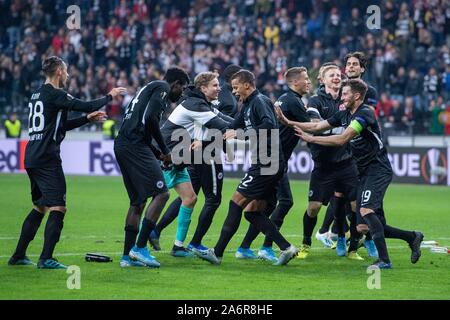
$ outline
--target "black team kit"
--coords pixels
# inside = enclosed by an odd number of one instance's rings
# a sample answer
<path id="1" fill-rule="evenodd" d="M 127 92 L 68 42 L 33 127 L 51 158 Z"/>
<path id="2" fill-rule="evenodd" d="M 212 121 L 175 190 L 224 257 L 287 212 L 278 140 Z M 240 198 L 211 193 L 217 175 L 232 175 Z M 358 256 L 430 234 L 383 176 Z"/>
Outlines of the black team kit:
<path id="1" fill-rule="evenodd" d="M 47 82 L 39 88 L 31 97 L 29 104 L 30 109 L 29 120 L 29 141 L 26 147 L 24 163 L 31 185 L 32 202 L 37 207 L 66 207 L 66 186 L 65 177 L 61 166 L 60 147 L 67 131 L 77 128 L 89 122 L 86 116 L 68 120 L 68 113 L 72 111 L 85 112 L 89 113 L 98 110 L 112 100 L 112 96 L 108 95 L 99 99 L 85 102 L 73 97 L 62 89 L 57 89 Z M 57 262 L 52 256 L 54 249 L 60 238 L 65 213 L 54 210 L 50 212 L 46 225 L 44 235 L 44 246 L 38 262 L 38 268 L 58 269 L 67 267 Z M 26 257 L 26 251 L 29 244 L 33 239 L 45 215 L 34 208 L 24 221 L 17 248 L 9 261 L 9 265 L 26 264 L 32 264 Z"/>
<path id="2" fill-rule="evenodd" d="M 340 147 L 332 147 L 322 146 L 315 144 L 309 144 L 312 157 L 314 161 L 314 168 L 311 174 L 309 192 L 309 201 L 319 202 L 325 205 L 331 200 L 330 206 L 332 206 L 336 209 L 335 213 L 344 213 L 345 200 L 342 198 L 333 197 L 335 191 L 343 193 L 346 199 L 350 201 L 355 201 L 356 197 L 356 186 L 358 182 L 358 174 L 356 164 L 352 156 L 351 150 L 349 145 L 345 145 Z M 325 87 L 321 85 L 317 91 L 317 95 L 313 96 L 308 102 L 308 113 L 312 119 L 323 120 L 331 117 L 339 112 L 340 97 L 334 99 L 330 94 L 325 92 Z M 311 246 L 311 237 L 315 226 L 317 222 L 317 217 L 311 217 L 305 212 L 303 220 L 304 230 L 303 244 L 307 246 Z M 356 240 L 358 237 L 356 230 L 356 218 L 354 214 L 351 220 L 351 232 Z M 326 136 L 340 134 L 344 128 L 336 128 L 321 134 Z M 323 225 L 319 231 L 322 234 L 327 232 L 329 227 L 328 223 L 324 221 L 325 227 Z M 345 216 L 338 216 L 338 224 L 345 222 Z M 356 251 L 355 242 L 349 247 L 349 252 Z M 343 227 L 339 227 L 338 230 L 343 230 Z M 334 218 L 332 215 L 330 225 Z M 340 234 L 343 238 L 346 234 Z"/>
<path id="3" fill-rule="evenodd" d="M 194 136 L 194 129 L 193 122 L 200 123 L 204 123 L 203 130 L 208 129 L 214 129 L 221 130 L 223 134 L 234 119 L 220 112 L 210 103 L 206 99 L 205 95 L 198 89 L 191 85 L 185 92 L 185 99 L 179 104 L 171 115 L 161 128 L 162 133 L 167 144 L 171 148 L 175 146 L 179 141 L 171 141 L 171 136 L 174 131 L 180 129 L 187 130 L 190 136 Z M 202 157 L 202 163 L 186 165 L 177 165 L 187 168 L 195 194 L 198 194 L 201 188 L 205 196 L 205 203 L 199 216 L 198 220 L 198 224 L 193 237 L 187 249 L 194 247 L 201 249 L 207 249 L 201 243 L 212 222 L 214 215 L 221 203 L 223 180 L 223 164 L 211 158 L 207 164 Z M 162 231 L 177 218 L 182 202 L 180 196 L 172 202 L 163 216 L 156 226 L 155 230 L 150 236 L 150 242 L 155 250 L 161 250 L 158 240 Z M 213 141 L 208 141 L 202 140 L 202 147 L 201 152 L 203 155 L 203 150 Z M 215 157 L 215 153 L 211 155 Z"/>
<path id="4" fill-rule="evenodd" d="M 379 260 L 374 264 L 381 268 L 392 268 L 388 253 L 385 238 L 390 238 L 401 239 L 407 242 L 412 250 L 411 259 L 411 263 L 416 263 L 419 259 L 421 254 L 420 249 L 420 244 L 423 238 L 423 234 L 419 232 L 401 230 L 387 225 L 383 210 L 383 199 L 386 191 L 392 179 L 393 172 L 387 155 L 387 151 L 382 141 L 380 129 L 373 110 L 367 105 L 361 104 L 353 114 L 348 110 L 338 113 L 326 121 L 333 127 L 352 127 L 358 135 L 350 141 L 354 158 L 356 159 L 359 173 L 358 196 L 357 203 L 358 221 L 364 222 L 368 225 L 379 254 Z M 361 217 L 360 212 L 360 208 L 368 208 L 373 210 L 374 212 Z"/>
<path id="5" fill-rule="evenodd" d="M 282 177 L 280 181 L 276 198 L 272 197 L 264 212 L 271 217 L 271 219 L 279 230 L 283 223 L 285 217 L 293 205 L 293 199 L 290 187 L 286 166 Z M 280 96 L 276 103 L 281 109 L 286 117 L 290 120 L 301 122 L 309 122 L 310 118 L 307 113 L 306 108 L 302 100 L 302 95 L 291 89 L 287 89 L 289 90 Z M 280 140 L 283 152 L 283 159 L 287 162 L 291 156 L 293 151 L 297 145 L 300 138 L 295 135 L 295 131 L 291 127 L 280 124 Z M 272 239 L 266 236 L 262 247 L 258 253 L 258 257 L 268 260 L 275 261 L 273 251 L 271 250 L 272 244 Z M 253 241 L 259 233 L 259 230 L 251 223 L 247 232 L 240 246 L 243 249 L 249 249 Z"/>
<path id="6" fill-rule="evenodd" d="M 150 212 L 160 212 L 168 198 L 168 189 L 165 182 L 158 157 L 162 154 L 167 155 L 169 150 L 165 143 L 159 128 L 159 122 L 162 114 L 165 110 L 170 92 L 170 85 L 165 81 L 153 81 L 140 89 L 126 109 L 123 122 L 118 135 L 115 140 L 114 147 L 116 158 L 122 173 L 123 179 L 130 201 L 130 207 L 127 215 L 125 229 L 125 240 L 121 266 L 135 266 L 139 263 L 143 263 L 151 267 L 159 267 L 159 263 L 145 252 L 148 238 L 155 225 Z M 146 202 L 151 196 L 153 199 L 142 222 L 140 233 L 139 228 L 140 218 Z M 139 251 L 150 259 L 144 260 L 138 259 Z M 151 144 L 153 140 L 159 146 L 159 150 Z M 137 262 L 131 259 L 139 260 Z"/>
<path id="7" fill-rule="evenodd" d="M 278 125 L 273 105 L 269 98 L 261 94 L 255 89 L 247 98 L 243 103 L 242 108 L 232 125 L 233 129 L 255 130 L 257 141 L 252 141 L 257 144 L 262 137 L 262 133 L 261 129 L 267 129 L 267 152 L 270 157 L 273 152 L 279 152 L 279 159 L 277 171 L 271 175 L 264 175 L 261 171 L 270 165 L 262 164 L 259 153 L 257 154 L 256 163 L 252 163 L 236 190 L 247 199 L 258 200 L 266 200 L 276 195 L 278 184 L 283 175 L 285 166 L 281 146 L 273 143 L 270 138 L 270 129 L 278 129 Z M 202 251 L 195 250 L 194 252 L 201 258 L 206 260 L 214 264 L 220 264 L 223 255 L 226 247 L 231 239 L 238 229 L 242 215 L 243 208 L 231 200 L 229 206 L 229 210 L 221 231 L 220 237 L 216 245 L 213 249 Z M 297 254 L 297 249 L 291 245 L 280 233 L 277 228 L 269 218 L 261 212 L 245 212 L 244 216 L 250 223 L 255 225 L 256 229 L 272 239 L 279 246 L 282 251 L 277 264 L 285 264 Z"/>

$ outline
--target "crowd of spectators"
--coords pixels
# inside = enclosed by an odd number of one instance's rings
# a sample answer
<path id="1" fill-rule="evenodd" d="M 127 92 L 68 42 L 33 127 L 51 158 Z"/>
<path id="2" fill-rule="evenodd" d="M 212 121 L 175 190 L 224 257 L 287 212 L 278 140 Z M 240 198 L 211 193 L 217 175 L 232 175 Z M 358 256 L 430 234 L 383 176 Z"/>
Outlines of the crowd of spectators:
<path id="1" fill-rule="evenodd" d="M 106 109 L 110 117 L 119 119 L 125 106 L 140 86 L 152 80 L 160 78 L 165 69 L 172 65 L 184 67 L 192 76 L 202 71 L 215 70 L 221 71 L 229 63 L 238 64 L 256 73 L 258 89 L 275 99 L 284 88 L 283 74 L 288 67 L 302 65 L 307 67 L 315 86 L 320 64 L 332 60 L 342 65 L 343 57 L 349 52 L 357 50 L 365 52 L 370 62 L 363 78 L 378 89 L 380 99 L 377 114 L 387 128 L 395 133 L 436 134 L 450 133 L 450 0 L 381 1 L 351 0 L 187 0 L 180 1 L 162 0 L 93 0 L 42 0 L 0 0 L 0 116 L 6 118 L 8 113 L 14 111 L 26 122 L 28 111 L 27 100 L 31 92 L 42 83 L 41 62 L 45 56 L 60 55 L 69 65 L 70 82 L 67 89 L 72 95 L 85 99 L 93 99 L 108 92 L 114 86 L 128 87 L 128 94 L 113 101 Z M 72 12 L 67 13 L 67 8 L 75 3 L 81 9 L 80 30 L 70 30 L 66 23 Z M 381 29 L 368 29 L 367 6 L 379 4 Z"/>

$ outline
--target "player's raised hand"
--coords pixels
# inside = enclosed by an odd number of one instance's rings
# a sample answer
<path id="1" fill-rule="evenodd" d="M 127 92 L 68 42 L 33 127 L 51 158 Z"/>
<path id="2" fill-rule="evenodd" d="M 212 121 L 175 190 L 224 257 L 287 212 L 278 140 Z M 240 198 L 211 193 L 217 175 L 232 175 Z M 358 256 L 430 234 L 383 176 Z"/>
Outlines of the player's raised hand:
<path id="1" fill-rule="evenodd" d="M 296 136 L 300 137 L 300 138 L 306 142 L 312 142 L 313 136 L 306 133 L 298 127 L 294 126 L 294 128 L 296 132 Z"/>
<path id="2" fill-rule="evenodd" d="M 125 94 L 127 91 L 127 89 L 123 87 L 115 87 L 117 88 L 113 88 L 109 93 L 113 98 L 120 94 Z"/>
<path id="3" fill-rule="evenodd" d="M 160 156 L 160 160 L 163 161 L 163 166 L 165 167 L 169 167 L 172 162 L 171 155 L 170 153 L 163 155 L 162 153 Z"/>
<path id="4" fill-rule="evenodd" d="M 228 130 L 224 133 L 223 138 L 225 140 L 232 139 L 236 137 L 236 135 L 237 135 L 235 130 L 231 129 L 232 130 Z"/>
<path id="5" fill-rule="evenodd" d="M 281 123 L 287 126 L 289 126 L 289 120 L 286 118 L 281 109 L 278 105 L 275 105 L 275 112 L 278 119 Z"/>
<path id="6" fill-rule="evenodd" d="M 107 115 L 105 112 L 101 111 L 96 111 L 91 113 L 90 112 L 87 116 L 87 119 L 91 122 L 102 122 L 106 120 L 107 119 Z"/>
<path id="7" fill-rule="evenodd" d="M 190 145 L 189 149 L 190 151 L 194 151 L 200 149 L 201 149 L 202 145 L 202 142 L 197 140 L 195 141 Z"/>

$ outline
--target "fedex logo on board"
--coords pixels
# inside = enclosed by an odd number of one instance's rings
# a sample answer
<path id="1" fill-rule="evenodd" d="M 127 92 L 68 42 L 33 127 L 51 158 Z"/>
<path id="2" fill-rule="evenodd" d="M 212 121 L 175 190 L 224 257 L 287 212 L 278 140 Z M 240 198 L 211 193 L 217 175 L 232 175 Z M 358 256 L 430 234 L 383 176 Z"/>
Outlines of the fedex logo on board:
<path id="1" fill-rule="evenodd" d="M 0 173 L 15 173 L 24 171 L 24 159 L 25 149 L 27 142 L 26 140 L 21 140 L 12 139 L 8 140 L 4 140 L 0 145 Z"/>
<path id="2" fill-rule="evenodd" d="M 109 175 L 120 175 L 120 169 L 116 160 L 113 149 L 113 141 L 109 142 L 89 142 L 89 172 L 93 174 L 100 174 L 98 173 Z"/>

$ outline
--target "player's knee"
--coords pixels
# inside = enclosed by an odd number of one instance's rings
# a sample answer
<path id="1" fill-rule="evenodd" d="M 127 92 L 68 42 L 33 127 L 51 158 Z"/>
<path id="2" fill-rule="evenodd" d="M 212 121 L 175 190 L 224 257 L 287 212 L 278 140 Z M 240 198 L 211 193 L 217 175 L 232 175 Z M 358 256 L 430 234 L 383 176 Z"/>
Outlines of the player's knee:
<path id="1" fill-rule="evenodd" d="M 369 231 L 369 227 L 367 225 L 363 224 L 360 224 L 356 226 L 357 232 L 363 234 L 367 234 Z"/>
<path id="2" fill-rule="evenodd" d="M 317 203 L 313 202 L 309 204 L 308 208 L 307 213 L 309 217 L 313 218 L 317 216 L 319 212 L 321 207 L 321 203 Z"/>
<path id="3" fill-rule="evenodd" d="M 44 206 L 37 206 L 35 205 L 33 206 L 34 210 L 35 210 L 42 214 L 45 214 L 46 213 L 48 208 Z"/>
<path id="4" fill-rule="evenodd" d="M 365 215 L 375 212 L 372 209 L 368 208 L 360 208 L 360 213 L 362 217 L 367 216 Z"/>
<path id="5" fill-rule="evenodd" d="M 236 191 L 233 195 L 232 197 L 232 201 L 239 206 L 243 208 L 245 208 L 250 202 L 248 199 L 243 196 L 240 192 Z"/>
<path id="6" fill-rule="evenodd" d="M 52 211 L 56 211 L 60 212 L 64 214 L 67 212 L 67 208 L 64 206 L 52 206 L 54 207 L 50 207 L 49 209 L 50 213 Z"/>
<path id="7" fill-rule="evenodd" d="M 221 203 L 221 199 L 219 198 L 207 198 L 205 201 L 205 205 L 215 210 L 218 209 Z"/>
<path id="8" fill-rule="evenodd" d="M 259 205 L 258 201 L 253 200 L 246 205 L 244 209 L 245 212 L 255 212 L 260 210 L 260 203 Z"/>
<path id="9" fill-rule="evenodd" d="M 183 205 L 189 207 L 194 207 L 197 201 L 197 195 L 194 193 L 188 195 L 184 197 L 183 196 L 182 203 Z"/>
<path id="10" fill-rule="evenodd" d="M 156 198 L 161 202 L 164 204 L 168 201 L 170 197 L 170 193 L 168 191 L 157 195 L 155 198 Z"/>
<path id="11" fill-rule="evenodd" d="M 238 202 L 242 201 L 243 197 L 240 193 L 236 191 L 236 192 L 233 193 L 232 197 L 232 201 L 236 203 L 240 203 Z"/>
<path id="12" fill-rule="evenodd" d="M 140 216 L 145 208 L 146 202 L 143 202 L 143 203 L 135 205 L 131 205 L 129 209 L 129 214 L 138 215 Z"/>

